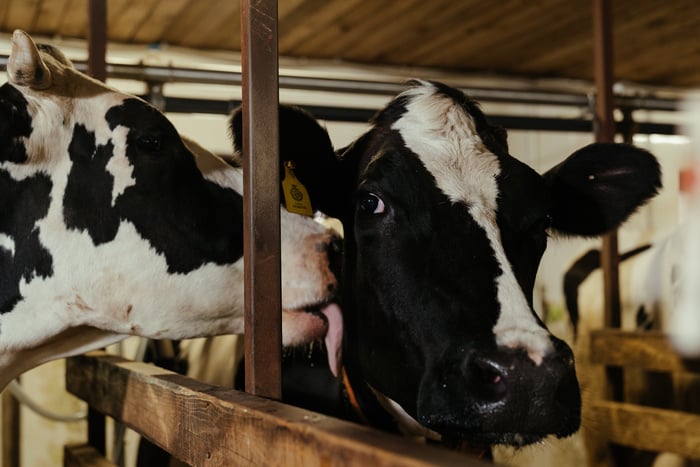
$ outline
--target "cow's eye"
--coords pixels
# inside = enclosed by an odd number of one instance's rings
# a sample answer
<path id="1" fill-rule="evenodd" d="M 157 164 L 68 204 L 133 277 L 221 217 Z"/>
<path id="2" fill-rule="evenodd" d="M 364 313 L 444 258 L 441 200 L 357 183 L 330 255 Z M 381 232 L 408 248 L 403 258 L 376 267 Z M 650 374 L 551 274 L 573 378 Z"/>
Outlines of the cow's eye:
<path id="1" fill-rule="evenodd" d="M 136 143 L 139 149 L 146 152 L 152 153 L 159 152 L 161 147 L 160 140 L 157 136 L 149 135 L 142 135 L 137 138 Z"/>
<path id="2" fill-rule="evenodd" d="M 364 212 L 370 214 L 380 214 L 384 212 L 385 208 L 384 203 L 380 197 L 373 193 L 367 193 L 360 196 L 358 205 L 360 209 Z"/>

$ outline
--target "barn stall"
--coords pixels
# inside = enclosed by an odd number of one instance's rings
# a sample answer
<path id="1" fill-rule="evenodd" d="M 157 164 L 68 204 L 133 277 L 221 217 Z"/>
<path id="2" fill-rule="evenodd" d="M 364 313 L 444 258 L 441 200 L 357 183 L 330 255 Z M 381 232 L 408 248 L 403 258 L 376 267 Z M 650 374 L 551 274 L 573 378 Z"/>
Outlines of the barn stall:
<path id="1" fill-rule="evenodd" d="M 575 148 L 590 141 L 595 102 L 594 72 L 607 65 L 595 63 L 594 41 L 593 26 L 595 2 L 579 1 L 577 15 L 571 15 L 571 2 L 505 2 L 497 7 L 479 2 L 334 2 L 282 1 L 279 5 L 280 100 L 308 105 L 316 115 L 325 118 L 339 146 L 360 132 L 369 115 L 401 87 L 401 81 L 413 76 L 439 79 L 464 88 L 483 101 L 488 112 L 510 130 L 512 151 L 539 169 L 552 166 L 550 143 Z M 238 2 L 170 2 L 166 8 L 156 2 L 125 2 L 106 1 L 107 76 L 115 86 L 127 86 L 162 106 L 184 131 L 205 128 L 191 136 L 201 141 L 204 137 L 218 152 L 228 151 L 223 116 L 242 98 L 240 64 L 240 19 Z M 613 58 L 609 63 L 615 78 L 616 119 L 634 130 L 636 143 L 649 147 L 663 159 L 666 189 L 661 197 L 637 216 L 620 235 L 621 248 L 660 235 L 672 228 L 679 214 L 678 171 L 687 161 L 687 143 L 679 134 L 679 103 L 699 80 L 695 44 L 690 40 L 700 18 L 694 2 L 672 2 L 662 8 L 652 2 L 613 2 L 603 4 L 611 6 Z M 36 36 L 44 36 L 60 46 L 73 47 L 77 63 L 95 58 L 85 56 L 88 25 L 88 3 L 64 1 L 23 2 L 15 0 L 6 2 L 0 10 L 2 30 L 24 29 Z M 542 267 L 541 292 L 552 320 L 556 315 L 561 268 L 556 267 L 583 247 L 569 243 L 549 253 Z M 10 459 L 14 432 L 3 429 Z M 21 422 L 22 433 L 36 432 Z M 146 370 L 138 377 L 151 384 Z M 603 425 L 624 431 L 616 422 Z M 537 450 L 530 450 L 525 457 L 535 458 Z M 622 365 L 603 358 L 601 364 Z M 27 375 L 25 385 L 38 384 Z M 6 411 L 12 419 L 12 401 Z M 680 416 L 663 414 L 678 422 Z"/>

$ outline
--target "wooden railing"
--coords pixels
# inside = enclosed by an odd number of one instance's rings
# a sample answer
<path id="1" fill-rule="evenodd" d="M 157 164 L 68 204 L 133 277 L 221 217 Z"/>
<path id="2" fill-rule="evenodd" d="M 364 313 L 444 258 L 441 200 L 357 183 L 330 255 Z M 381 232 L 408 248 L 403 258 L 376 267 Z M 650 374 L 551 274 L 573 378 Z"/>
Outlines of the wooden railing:
<path id="1" fill-rule="evenodd" d="M 489 465 L 473 457 L 438 447 L 421 444 L 401 437 L 245 393 L 206 384 L 150 364 L 128 360 L 102 352 L 94 352 L 68 360 L 66 372 L 67 389 L 100 412 L 124 423 L 179 459 L 193 466 L 285 465 L 298 466 L 390 466 L 460 465 L 465 467 Z M 67 448 L 66 465 L 79 466 L 97 466 L 110 465 L 89 446 Z"/>
<path id="2" fill-rule="evenodd" d="M 613 443 L 643 450 L 661 452 L 672 452 L 691 459 L 700 459 L 700 416 L 682 411 L 656 408 L 617 401 L 598 400 L 593 402 L 584 417 L 589 428 Z M 590 346 L 591 363 L 613 367 L 634 368 L 657 372 L 698 372 L 700 368 L 700 361 L 683 359 L 676 354 L 665 335 L 657 332 L 630 332 L 608 329 L 592 332 Z"/>

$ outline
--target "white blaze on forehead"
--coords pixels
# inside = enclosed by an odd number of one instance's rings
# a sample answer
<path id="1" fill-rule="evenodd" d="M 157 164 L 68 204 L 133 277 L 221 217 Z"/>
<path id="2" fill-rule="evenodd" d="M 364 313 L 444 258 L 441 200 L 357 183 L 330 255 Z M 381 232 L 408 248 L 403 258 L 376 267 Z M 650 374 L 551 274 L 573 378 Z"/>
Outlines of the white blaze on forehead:
<path id="1" fill-rule="evenodd" d="M 409 97 L 405 113 L 391 126 L 401 134 L 407 147 L 416 154 L 435 179 L 438 187 L 453 203 L 466 203 L 473 219 L 485 232 L 502 273 L 496 280 L 501 313 L 493 330 L 498 345 L 511 348 L 524 348 L 538 365 L 544 356 L 551 351 L 552 347 L 548 332 L 538 324 L 519 285 L 503 248 L 496 219 L 498 191 L 497 177 L 501 171 L 497 156 L 489 151 L 477 133 L 474 121 L 463 108 L 450 97 L 439 92 L 434 86 L 424 83 L 407 91 L 402 95 Z"/>

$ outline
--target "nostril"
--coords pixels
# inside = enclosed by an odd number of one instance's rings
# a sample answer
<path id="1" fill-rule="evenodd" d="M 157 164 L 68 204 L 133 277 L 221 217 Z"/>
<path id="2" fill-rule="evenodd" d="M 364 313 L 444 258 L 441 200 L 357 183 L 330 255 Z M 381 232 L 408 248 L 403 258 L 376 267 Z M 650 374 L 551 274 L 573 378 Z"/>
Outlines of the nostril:
<path id="1" fill-rule="evenodd" d="M 506 372 L 504 368 L 496 362 L 485 357 L 474 356 L 469 363 L 468 375 L 477 394 L 488 399 L 501 399 L 505 394 L 507 390 L 506 381 Z"/>

